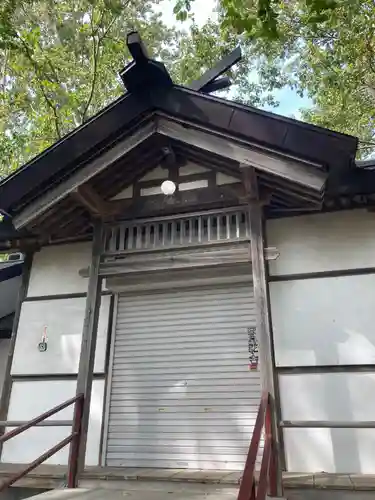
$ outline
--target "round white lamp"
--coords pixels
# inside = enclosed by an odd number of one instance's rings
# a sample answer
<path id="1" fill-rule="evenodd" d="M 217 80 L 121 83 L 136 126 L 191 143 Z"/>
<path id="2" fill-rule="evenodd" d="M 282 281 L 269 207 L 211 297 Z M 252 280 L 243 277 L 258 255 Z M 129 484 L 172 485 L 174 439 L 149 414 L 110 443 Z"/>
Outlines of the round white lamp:
<path id="1" fill-rule="evenodd" d="M 163 194 L 167 196 L 170 196 L 174 194 L 176 190 L 176 185 L 173 181 L 169 180 L 165 180 L 161 185 L 161 189 Z"/>

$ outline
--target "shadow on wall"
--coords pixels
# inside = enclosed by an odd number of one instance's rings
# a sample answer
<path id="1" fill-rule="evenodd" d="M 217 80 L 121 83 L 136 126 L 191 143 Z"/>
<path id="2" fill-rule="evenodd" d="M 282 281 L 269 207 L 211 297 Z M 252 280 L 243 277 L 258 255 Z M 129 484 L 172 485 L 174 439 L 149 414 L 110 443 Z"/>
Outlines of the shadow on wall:
<path id="1" fill-rule="evenodd" d="M 317 279 L 272 283 L 271 294 L 276 361 L 278 367 L 309 366 L 321 367 L 355 364 L 375 364 L 375 332 L 372 326 L 375 307 L 375 295 L 371 291 L 375 285 L 375 278 L 371 276 Z M 348 421 L 375 420 L 375 372 L 351 373 L 347 372 L 335 373 L 327 371 L 323 373 L 289 374 L 279 375 L 283 420 L 309 421 L 313 420 Z M 372 451 L 375 447 L 375 429 L 303 429 L 289 428 L 284 431 L 288 471 L 307 472 L 375 473 Z"/>

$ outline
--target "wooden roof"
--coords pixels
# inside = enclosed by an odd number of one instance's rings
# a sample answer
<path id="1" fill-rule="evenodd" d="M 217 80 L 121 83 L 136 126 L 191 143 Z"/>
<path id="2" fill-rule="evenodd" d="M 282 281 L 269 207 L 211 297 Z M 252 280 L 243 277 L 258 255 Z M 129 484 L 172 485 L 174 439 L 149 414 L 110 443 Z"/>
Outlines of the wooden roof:
<path id="1" fill-rule="evenodd" d="M 5 223 L 0 226 L 0 241 L 32 234 L 44 235 L 47 240 L 89 235 L 92 214 L 75 194 L 82 186 L 105 204 L 117 193 L 134 182 L 165 159 L 166 151 L 173 152 L 177 162 L 194 161 L 199 164 L 241 179 L 241 163 L 252 164 L 257 170 L 261 189 L 270 196 L 267 211 L 270 216 L 288 209 L 314 209 L 323 207 L 324 196 L 349 194 L 356 185 L 356 194 L 363 189 L 375 192 L 375 173 L 366 174 L 366 184 L 357 179 L 364 175 L 354 162 L 357 146 L 356 138 L 324 129 L 257 109 L 214 97 L 203 92 L 175 85 L 166 76 L 163 67 L 161 79 L 151 79 L 162 63 L 155 63 L 151 73 L 143 77 L 145 65 L 139 72 L 136 61 L 131 64 L 131 79 L 135 75 L 141 82 L 112 104 L 0 183 L 0 208 L 5 214 Z M 212 76 L 203 80 L 204 86 L 213 81 Z M 135 211 L 129 211 L 128 216 L 136 216 Z M 16 230 L 12 235 L 11 224 Z"/>

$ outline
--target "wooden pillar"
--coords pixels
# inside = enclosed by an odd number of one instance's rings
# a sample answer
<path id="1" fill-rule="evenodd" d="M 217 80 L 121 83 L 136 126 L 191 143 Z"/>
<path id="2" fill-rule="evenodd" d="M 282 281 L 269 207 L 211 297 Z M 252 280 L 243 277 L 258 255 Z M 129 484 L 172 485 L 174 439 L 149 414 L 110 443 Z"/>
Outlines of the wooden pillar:
<path id="1" fill-rule="evenodd" d="M 100 305 L 101 303 L 101 296 L 102 280 L 99 275 L 99 271 L 104 239 L 104 233 L 102 221 L 94 221 L 94 230 L 91 265 L 90 266 L 88 287 L 84 322 L 81 346 L 77 386 L 77 394 L 84 393 L 84 399 L 81 434 L 81 440 L 79 449 L 78 470 L 78 474 L 83 471 L 85 464 L 85 459 L 90 409 L 92 387 L 94 368 Z"/>
<path id="2" fill-rule="evenodd" d="M 12 385 L 11 370 L 14 354 L 18 328 L 23 302 L 27 295 L 33 257 L 33 251 L 27 250 L 25 254 L 25 259 L 24 259 L 21 285 L 18 294 L 13 323 L 12 327 L 12 331 L 4 375 L 4 381 L 0 401 L 0 420 L 5 421 L 7 417 Z M 5 429 L 3 426 L 0 430 L 1 434 L 5 433 Z M 0 444 L 0 454 L 2 450 L 2 444 Z"/>
<path id="3" fill-rule="evenodd" d="M 264 239 L 263 209 L 259 194 L 258 184 L 256 172 L 252 166 L 241 166 L 246 193 L 248 198 L 248 219 L 250 243 L 254 296 L 256 311 L 257 337 L 259 345 L 260 368 L 262 389 L 270 394 L 272 413 L 272 431 L 275 438 L 275 453 L 277 461 L 276 466 L 278 477 L 278 496 L 282 496 L 282 483 L 280 463 L 280 445 L 276 406 L 277 402 L 275 396 L 276 392 L 275 387 L 274 352 L 271 331 L 270 309 L 266 268 Z"/>

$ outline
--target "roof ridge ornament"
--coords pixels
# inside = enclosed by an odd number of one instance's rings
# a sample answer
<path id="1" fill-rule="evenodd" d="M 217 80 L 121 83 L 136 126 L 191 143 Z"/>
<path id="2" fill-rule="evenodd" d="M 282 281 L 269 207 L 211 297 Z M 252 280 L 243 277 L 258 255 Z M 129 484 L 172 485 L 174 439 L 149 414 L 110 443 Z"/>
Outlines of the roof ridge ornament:
<path id="1" fill-rule="evenodd" d="M 134 60 L 126 66 L 119 74 L 128 92 L 138 92 L 157 87 L 171 87 L 173 82 L 165 66 L 162 62 L 156 61 L 150 58 L 146 48 L 138 32 L 132 31 L 127 36 L 126 44 Z"/>
<path id="2" fill-rule="evenodd" d="M 163 87 L 167 88 L 172 86 L 173 82 L 164 64 L 151 58 L 144 43 L 141 38 L 140 34 L 136 31 L 128 32 L 126 43 L 133 60 L 120 72 L 120 76 L 128 92 L 137 92 Z M 192 82 L 187 88 L 205 93 L 209 93 L 230 87 L 231 83 L 230 78 L 221 76 L 242 58 L 241 49 L 238 47 L 225 56 L 211 69 L 205 72 L 199 79 Z"/>

